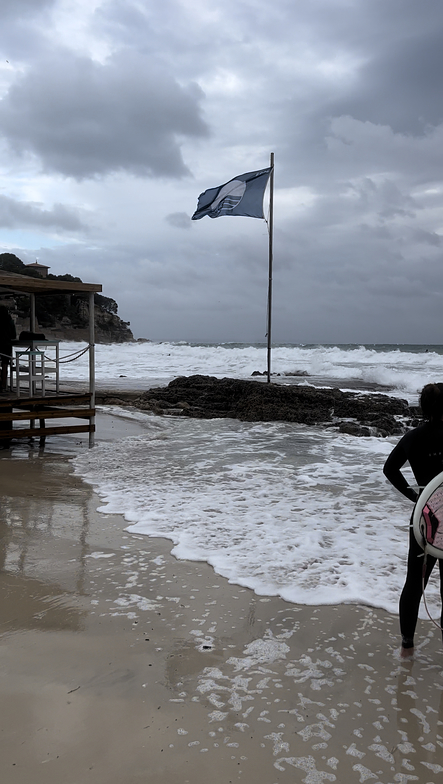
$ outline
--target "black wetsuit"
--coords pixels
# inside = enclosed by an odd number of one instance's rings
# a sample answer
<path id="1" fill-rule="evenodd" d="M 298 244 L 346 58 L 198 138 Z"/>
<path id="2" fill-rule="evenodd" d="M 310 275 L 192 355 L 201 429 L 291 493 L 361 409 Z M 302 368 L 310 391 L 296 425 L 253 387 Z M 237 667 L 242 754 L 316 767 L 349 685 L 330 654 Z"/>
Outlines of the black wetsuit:
<path id="1" fill-rule="evenodd" d="M 4 386 L 6 389 L 7 375 L 7 369 L 11 361 L 12 349 L 12 342 L 16 337 L 16 333 L 14 321 L 6 310 L 5 306 L 1 306 L 0 317 L 0 391 L 3 391 Z"/>
<path id="2" fill-rule="evenodd" d="M 383 471 L 388 480 L 404 495 L 413 502 L 417 501 L 418 493 L 409 486 L 401 471 L 406 462 L 409 462 L 418 486 L 422 488 L 435 476 L 443 470 L 443 421 L 430 421 L 407 433 L 400 441 L 391 453 L 384 466 Z M 423 551 L 417 543 L 411 526 L 410 532 L 407 577 L 399 602 L 400 627 L 403 640 L 402 644 L 404 648 L 412 647 L 417 620 L 422 591 Z M 426 585 L 437 559 L 428 555 L 425 579 Z M 440 593 L 442 597 L 442 619 L 441 626 L 443 626 L 443 560 L 439 558 L 440 578 Z"/>

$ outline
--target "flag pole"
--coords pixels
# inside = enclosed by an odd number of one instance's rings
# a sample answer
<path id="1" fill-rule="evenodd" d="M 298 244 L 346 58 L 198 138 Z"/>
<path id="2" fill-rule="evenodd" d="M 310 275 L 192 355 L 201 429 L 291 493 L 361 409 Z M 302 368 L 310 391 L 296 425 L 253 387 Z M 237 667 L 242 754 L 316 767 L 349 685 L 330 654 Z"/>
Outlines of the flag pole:
<path id="1" fill-rule="evenodd" d="M 267 324 L 267 383 L 270 383 L 271 377 L 271 334 L 272 312 L 272 276 L 273 254 L 273 212 L 274 190 L 274 153 L 270 153 L 270 165 L 271 169 L 270 176 L 270 193 L 268 230 L 269 236 L 268 293 Z"/>

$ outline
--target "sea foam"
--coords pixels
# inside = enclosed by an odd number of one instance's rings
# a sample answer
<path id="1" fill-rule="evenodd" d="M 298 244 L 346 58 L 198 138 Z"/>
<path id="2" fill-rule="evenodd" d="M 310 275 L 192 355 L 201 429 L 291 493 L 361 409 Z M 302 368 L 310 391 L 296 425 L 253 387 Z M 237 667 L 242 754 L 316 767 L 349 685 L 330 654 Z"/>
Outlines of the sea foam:
<path id="1" fill-rule="evenodd" d="M 312 605 L 356 602 L 395 611 L 405 571 L 410 503 L 387 484 L 380 469 L 393 444 L 388 440 L 369 438 L 360 439 L 322 429 L 287 423 L 244 423 L 234 420 L 197 420 L 150 417 L 146 415 L 146 433 L 111 443 L 103 443 L 74 459 L 75 471 L 93 485 L 103 500 L 102 512 L 123 514 L 130 532 L 171 539 L 176 558 L 205 561 L 231 582 L 253 589 L 259 595 L 278 595 L 290 602 Z M 431 606 L 438 595 L 433 581 L 426 592 Z"/>

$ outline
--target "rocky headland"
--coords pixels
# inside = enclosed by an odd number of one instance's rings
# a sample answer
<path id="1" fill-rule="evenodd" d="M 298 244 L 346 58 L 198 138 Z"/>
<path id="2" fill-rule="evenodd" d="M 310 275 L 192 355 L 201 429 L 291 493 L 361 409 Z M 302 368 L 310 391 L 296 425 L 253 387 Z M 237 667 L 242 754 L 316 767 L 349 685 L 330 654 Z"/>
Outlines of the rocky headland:
<path id="1" fill-rule="evenodd" d="M 43 334 L 49 340 L 89 341 L 89 299 L 84 293 L 75 294 L 55 293 L 36 297 L 36 331 Z M 96 292 L 94 296 L 95 338 L 97 343 L 121 343 L 135 340 L 129 322 L 125 322 L 117 315 L 118 309 L 117 301 Z M 82 282 L 80 278 L 68 274 L 62 275 L 53 275 L 48 273 L 48 267 L 36 263 L 26 265 L 14 254 L 3 252 L 0 256 L 0 270 L 33 277 L 44 277 L 50 280 Z M 7 306 L 14 320 L 17 333 L 29 330 L 30 308 L 29 295 L 14 294 L 0 296 L 0 303 Z"/>
<path id="2" fill-rule="evenodd" d="M 243 421 L 280 421 L 332 427 L 340 432 L 358 436 L 380 436 L 399 435 L 418 422 L 419 410 L 408 405 L 407 401 L 382 394 L 366 394 L 319 388 L 305 385 L 286 385 L 256 381 L 195 375 L 175 379 L 165 387 L 149 389 L 143 392 L 102 392 L 97 394 L 97 402 L 104 404 L 130 405 L 160 415 L 171 415 L 198 418 L 234 418 Z"/>
<path id="3" fill-rule="evenodd" d="M 89 328 L 88 324 L 89 314 L 87 302 L 77 301 L 76 306 L 76 311 L 68 315 L 54 315 L 44 323 L 38 322 L 38 330 L 45 334 L 46 339 L 56 339 L 66 341 L 89 341 Z M 134 338 L 129 322 L 125 322 L 114 312 L 109 311 L 99 300 L 94 306 L 95 324 L 95 339 L 97 343 L 106 344 L 132 342 Z M 18 317 L 16 326 L 18 334 L 23 329 L 28 329 L 28 321 L 25 317 L 21 322 Z"/>

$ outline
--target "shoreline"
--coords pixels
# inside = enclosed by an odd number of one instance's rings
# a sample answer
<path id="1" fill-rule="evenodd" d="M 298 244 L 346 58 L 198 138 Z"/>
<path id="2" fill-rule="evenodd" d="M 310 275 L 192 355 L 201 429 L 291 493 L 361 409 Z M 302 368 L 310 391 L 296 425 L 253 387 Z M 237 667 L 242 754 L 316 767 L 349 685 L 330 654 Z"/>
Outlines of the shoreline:
<path id="1" fill-rule="evenodd" d="M 439 763 L 443 741 L 443 662 L 439 633 L 427 621 L 419 621 L 417 655 L 410 663 L 398 660 L 398 618 L 385 612 L 358 605 L 311 607 L 289 604 L 279 598 L 256 596 L 251 590 L 227 583 L 206 564 L 176 560 L 171 554 L 172 542 L 127 533 L 123 517 L 97 512 L 102 501 L 72 470 L 68 457 L 87 444 L 84 439 L 49 439 L 44 451 L 23 444 L 0 456 L 1 608 L 1 695 L 3 701 L 0 770 L 4 782 L 124 784 L 146 781 L 162 784 L 225 784 L 236 781 L 261 784 L 299 781 L 373 781 L 383 784 L 413 780 L 436 783 L 443 770 Z M 111 440 L 144 431 L 138 422 L 100 414 L 100 440 Z"/>

